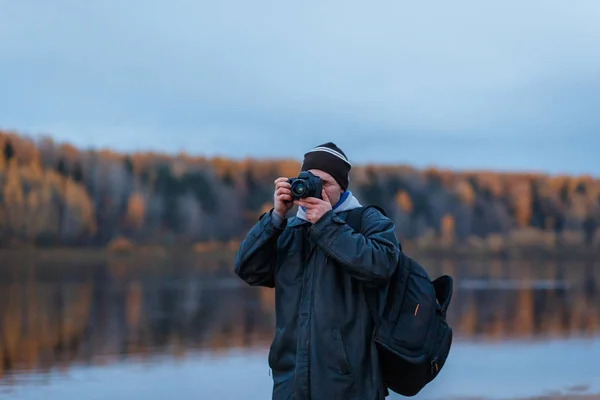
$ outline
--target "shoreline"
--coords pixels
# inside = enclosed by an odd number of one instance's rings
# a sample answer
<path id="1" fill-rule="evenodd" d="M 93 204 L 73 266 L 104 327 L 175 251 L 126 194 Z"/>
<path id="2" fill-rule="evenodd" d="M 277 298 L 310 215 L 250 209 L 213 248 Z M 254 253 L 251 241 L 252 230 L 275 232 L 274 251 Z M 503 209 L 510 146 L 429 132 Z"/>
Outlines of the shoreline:
<path id="1" fill-rule="evenodd" d="M 5 256 L 25 255 L 36 258 L 53 259 L 57 257 L 65 257 L 70 258 L 80 256 L 86 259 L 94 259 L 99 261 L 104 258 L 126 258 L 132 256 L 140 257 L 148 256 L 160 258 L 174 256 L 217 256 L 221 259 L 225 256 L 233 257 L 237 251 L 240 242 L 231 241 L 226 243 L 203 243 L 179 245 L 142 245 L 121 242 L 102 246 L 61 246 L 39 247 L 26 245 L 0 248 L 0 257 Z M 425 246 L 406 241 L 402 246 L 404 253 L 417 260 L 425 258 L 431 260 L 458 259 L 467 261 L 472 260 L 503 260 L 510 261 L 514 260 L 557 261 L 596 261 L 600 259 L 600 247 L 563 246 L 550 248 L 516 246 L 498 251 L 461 245 L 453 247 Z"/>

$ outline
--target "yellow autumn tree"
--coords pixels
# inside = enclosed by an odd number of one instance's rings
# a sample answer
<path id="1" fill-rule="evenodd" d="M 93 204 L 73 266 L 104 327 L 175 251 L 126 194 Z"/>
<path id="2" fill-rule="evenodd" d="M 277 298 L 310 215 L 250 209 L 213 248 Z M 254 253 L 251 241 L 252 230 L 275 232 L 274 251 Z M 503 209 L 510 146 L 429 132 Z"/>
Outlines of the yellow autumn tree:
<path id="1" fill-rule="evenodd" d="M 1 188 L 3 201 L 0 208 L 2 215 L 1 223 L 13 238 L 23 241 L 31 241 L 42 236 L 66 239 L 73 239 L 83 235 L 92 235 L 95 231 L 95 213 L 93 204 L 85 188 L 71 180 L 60 175 L 54 171 L 48 169 L 42 170 L 38 163 L 20 166 L 12 159 L 8 167 L 3 172 L 3 184 Z"/>
<path id="2" fill-rule="evenodd" d="M 407 213 L 411 213 L 413 210 L 413 204 L 412 200 L 410 196 L 406 191 L 401 190 L 396 193 L 395 200 L 396 204 L 403 212 Z"/>
<path id="3" fill-rule="evenodd" d="M 145 206 L 143 196 L 138 192 L 132 194 L 129 198 L 127 206 L 126 217 L 126 226 L 134 230 L 138 230 L 142 228 L 144 222 L 145 210 Z"/>
<path id="4" fill-rule="evenodd" d="M 9 162 L 7 167 L 4 172 L 4 180 L 2 189 L 3 199 L 3 209 L 4 213 L 3 218 L 5 229 L 8 229 L 9 234 L 18 235 L 23 232 L 25 217 L 25 199 L 23 194 L 21 178 L 19 174 L 19 169 L 14 159 Z"/>
<path id="5" fill-rule="evenodd" d="M 440 224 L 441 240 L 443 245 L 452 245 L 455 240 L 455 221 L 454 217 L 450 214 L 445 214 L 441 219 Z"/>
<path id="6" fill-rule="evenodd" d="M 517 223 L 518 227 L 523 228 L 528 226 L 531 216 L 532 210 L 531 206 L 532 194 L 530 182 L 523 180 L 512 182 L 509 188 L 509 196 L 514 209 L 514 217 Z"/>
<path id="7" fill-rule="evenodd" d="M 454 192 L 461 202 L 463 204 L 471 206 L 475 201 L 475 193 L 473 189 L 469 183 L 463 179 L 459 179 L 454 188 Z"/>

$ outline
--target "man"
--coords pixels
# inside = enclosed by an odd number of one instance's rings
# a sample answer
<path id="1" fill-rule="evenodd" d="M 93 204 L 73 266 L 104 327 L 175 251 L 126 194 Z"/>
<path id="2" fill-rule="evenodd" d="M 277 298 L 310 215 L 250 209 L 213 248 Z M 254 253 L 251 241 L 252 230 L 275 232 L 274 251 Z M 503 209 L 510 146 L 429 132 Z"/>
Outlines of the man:
<path id="1" fill-rule="evenodd" d="M 242 242 L 235 259 L 235 273 L 249 285 L 275 288 L 276 330 L 267 361 L 273 372 L 273 399 L 352 400 L 382 400 L 388 395 L 381 381 L 377 353 L 372 340 L 374 323 L 365 299 L 365 289 L 384 291 L 400 257 L 393 223 L 376 209 L 368 209 L 363 216 L 361 233 L 357 233 L 345 223 L 345 211 L 362 206 L 348 189 L 351 165 L 343 151 L 330 142 L 316 147 L 304 155 L 302 170 L 311 172 L 321 179 L 323 187 L 321 198 L 306 198 L 293 202 L 289 184 L 284 176 L 275 180 L 274 206 L 272 210 L 264 214 Z M 287 214 L 295 204 L 299 206 L 295 217 L 288 219 Z"/>

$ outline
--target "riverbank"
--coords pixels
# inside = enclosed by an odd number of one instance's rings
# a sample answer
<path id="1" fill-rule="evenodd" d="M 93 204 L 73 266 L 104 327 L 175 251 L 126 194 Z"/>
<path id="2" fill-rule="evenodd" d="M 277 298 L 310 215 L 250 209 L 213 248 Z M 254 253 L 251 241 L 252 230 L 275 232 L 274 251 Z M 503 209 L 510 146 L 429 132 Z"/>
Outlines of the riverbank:
<path id="1" fill-rule="evenodd" d="M 239 247 L 239 241 L 219 242 L 204 242 L 191 245 L 187 244 L 161 245 L 142 245 L 136 244 L 126 239 L 117 239 L 104 246 L 52 247 L 16 246 L 9 248 L 0 249 L 0 262 L 4 257 L 15 256 L 44 261 L 60 260 L 64 262 L 70 260 L 78 262 L 101 262 L 111 259 L 134 257 L 149 258 L 155 260 L 177 257 L 199 257 L 203 259 L 232 260 Z M 548 247 L 515 244 L 508 246 L 498 244 L 494 246 L 490 244 L 490 240 L 483 240 L 473 239 L 467 242 L 450 246 L 424 241 L 412 241 L 402 242 L 403 251 L 414 259 L 428 259 L 493 260 L 582 261 L 592 261 L 600 259 L 600 246 L 584 246 L 564 244 Z"/>

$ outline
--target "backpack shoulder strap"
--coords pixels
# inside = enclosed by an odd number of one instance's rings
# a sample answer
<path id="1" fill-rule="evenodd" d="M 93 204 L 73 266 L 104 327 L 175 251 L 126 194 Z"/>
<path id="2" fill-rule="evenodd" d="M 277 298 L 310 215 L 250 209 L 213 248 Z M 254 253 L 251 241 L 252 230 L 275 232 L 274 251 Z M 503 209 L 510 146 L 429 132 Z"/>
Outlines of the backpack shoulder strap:
<path id="1" fill-rule="evenodd" d="M 362 217 L 365 210 L 365 207 L 359 207 L 357 208 L 351 209 L 347 214 L 346 219 L 346 223 L 352 228 L 356 231 L 359 232 L 361 231 L 362 223 Z"/>
<path id="2" fill-rule="evenodd" d="M 381 212 L 383 215 L 387 216 L 384 210 L 380 207 L 376 205 L 365 206 L 356 208 L 349 211 L 346 218 L 346 223 L 357 232 L 362 232 L 362 218 L 365 211 L 369 208 L 374 208 Z M 375 297 L 377 293 L 371 293 L 368 289 L 365 294 L 367 305 L 377 326 L 381 324 L 381 318 L 378 311 L 377 299 Z"/>
<path id="3" fill-rule="evenodd" d="M 352 227 L 355 231 L 360 232 L 362 231 L 362 221 L 363 213 L 369 208 L 374 208 L 381 212 L 383 215 L 387 216 L 384 210 L 380 207 L 376 205 L 367 205 L 369 206 L 364 206 L 352 209 L 348 212 L 346 220 L 347 224 Z"/>
<path id="4" fill-rule="evenodd" d="M 369 206 L 364 206 L 349 210 L 346 219 L 347 224 L 351 227 L 358 232 L 362 232 L 362 221 L 363 213 L 369 208 L 375 208 L 385 216 L 387 217 L 387 214 L 383 208 L 379 206 L 375 205 L 367 205 Z M 402 247 L 400 242 L 398 242 L 399 249 L 402 251 Z"/>

